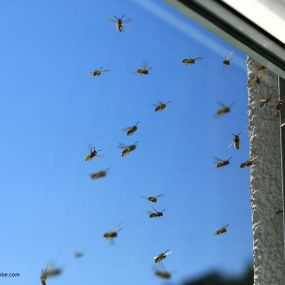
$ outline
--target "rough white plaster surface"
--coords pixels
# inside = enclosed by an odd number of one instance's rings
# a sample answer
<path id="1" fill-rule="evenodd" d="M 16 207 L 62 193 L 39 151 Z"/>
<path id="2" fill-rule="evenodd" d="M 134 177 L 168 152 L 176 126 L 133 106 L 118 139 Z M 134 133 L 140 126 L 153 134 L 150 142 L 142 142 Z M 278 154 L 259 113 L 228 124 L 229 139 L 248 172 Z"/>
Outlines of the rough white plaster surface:
<path id="1" fill-rule="evenodd" d="M 277 215 L 276 210 L 282 207 L 281 166 L 280 143 L 280 122 L 274 118 L 278 99 L 278 79 L 276 75 L 265 69 L 265 77 L 257 84 L 248 88 L 249 101 L 248 108 L 249 124 L 250 146 L 250 157 L 255 159 L 254 164 L 251 168 L 250 184 L 251 188 L 252 217 L 253 231 L 254 274 L 254 285 L 285 285 L 284 245 L 283 234 L 283 218 L 282 214 Z M 248 59 L 247 63 L 248 67 L 248 76 L 249 82 L 255 75 L 257 70 L 258 64 Z M 263 108 L 259 108 L 259 101 L 269 96 L 272 96 L 270 103 Z"/>

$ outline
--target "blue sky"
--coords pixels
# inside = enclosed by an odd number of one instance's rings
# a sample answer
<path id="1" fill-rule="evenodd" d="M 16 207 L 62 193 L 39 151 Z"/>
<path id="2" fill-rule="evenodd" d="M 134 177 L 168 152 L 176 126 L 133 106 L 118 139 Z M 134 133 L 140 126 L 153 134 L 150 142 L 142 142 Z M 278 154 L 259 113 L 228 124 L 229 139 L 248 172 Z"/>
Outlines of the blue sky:
<path id="1" fill-rule="evenodd" d="M 0 284 L 39 284 L 40 270 L 48 265 L 61 266 L 65 272 L 60 277 L 48 280 L 48 284 L 86 284 L 161 284 L 153 275 L 153 256 L 167 249 L 174 251 L 163 263 L 169 271 L 175 271 L 173 282 L 177 283 L 215 268 L 233 274 L 241 272 L 252 256 L 252 246 L 249 185 L 249 169 L 239 169 L 239 164 L 248 158 L 246 68 L 245 64 L 246 56 L 160 1 L 145 1 L 143 5 L 137 0 L 115 1 L 99 1 L 95 0 L 27 1 L 14 0 L 1 2 L 0 10 L 1 53 L 0 116 L 1 217 L 0 272 L 20 272 L 21 278 L 0 279 Z M 147 213 L 152 206 L 140 196 L 164 194 L 155 207 L 166 210 L 165 216 L 155 220 L 148 219 Z M 132 19 L 120 34 L 108 18 L 125 14 Z M 103 239 L 102 234 L 121 223 L 123 227 L 114 245 Z M 127 157 L 121 158 L 118 143 L 130 144 L 138 140 L 138 149 Z M 216 118 L 217 100 L 233 105 L 232 112 L 221 118 Z M 90 162 L 84 162 L 90 144 L 103 151 L 103 156 Z M 213 163 L 214 156 L 226 159 L 232 156 L 231 166 L 218 170 Z M 88 174 L 109 167 L 108 177 L 93 182 Z M 153 67 L 149 76 L 140 76 L 133 73 L 146 61 Z M 171 101 L 166 112 L 154 113 L 152 105 L 159 101 Z M 241 133 L 241 151 L 229 147 L 233 133 Z M 102 66 L 112 71 L 97 78 L 90 78 L 87 73 Z M 181 59 L 197 56 L 205 58 L 192 67 L 181 64 Z M 139 130 L 130 138 L 121 129 L 134 124 L 140 120 Z M 223 71 L 222 61 L 231 51 L 235 52 L 232 64 Z M 230 224 L 228 234 L 218 237 L 213 233 L 225 224 Z M 84 251 L 85 257 L 75 261 L 73 254 L 75 250 Z"/>

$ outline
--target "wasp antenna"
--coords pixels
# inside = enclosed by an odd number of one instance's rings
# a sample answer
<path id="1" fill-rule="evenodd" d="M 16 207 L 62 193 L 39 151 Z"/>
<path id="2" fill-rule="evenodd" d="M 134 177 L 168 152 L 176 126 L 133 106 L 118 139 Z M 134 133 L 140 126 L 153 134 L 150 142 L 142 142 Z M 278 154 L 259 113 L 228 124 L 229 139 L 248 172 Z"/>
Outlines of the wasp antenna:
<path id="1" fill-rule="evenodd" d="M 123 15 L 122 17 L 121 15 L 121 19 L 125 17 L 127 15 Z"/>
<path id="2" fill-rule="evenodd" d="M 120 19 L 116 16 L 113 16 L 117 19 Z"/>
<path id="3" fill-rule="evenodd" d="M 167 210 L 165 209 L 160 212 L 165 212 Z"/>

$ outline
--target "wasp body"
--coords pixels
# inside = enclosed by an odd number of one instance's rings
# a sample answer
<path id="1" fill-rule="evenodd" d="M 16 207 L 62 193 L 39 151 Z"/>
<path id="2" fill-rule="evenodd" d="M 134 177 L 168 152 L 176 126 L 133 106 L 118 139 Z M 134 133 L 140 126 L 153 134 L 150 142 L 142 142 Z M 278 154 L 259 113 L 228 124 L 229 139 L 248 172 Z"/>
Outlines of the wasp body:
<path id="1" fill-rule="evenodd" d="M 77 250 L 74 254 L 75 258 L 79 258 L 83 257 L 83 253 L 78 251 Z"/>
<path id="2" fill-rule="evenodd" d="M 102 170 L 94 173 L 90 175 L 91 179 L 95 180 L 96 179 L 102 178 L 106 176 L 109 169 L 105 170 Z"/>
<path id="3" fill-rule="evenodd" d="M 101 150 L 96 150 L 94 146 L 93 150 L 91 147 L 90 149 L 90 153 L 85 157 L 85 161 L 90 161 L 95 157 L 97 156 L 98 152 L 103 151 Z"/>
<path id="4" fill-rule="evenodd" d="M 154 111 L 157 112 L 161 112 L 165 110 L 166 110 L 167 107 L 170 102 L 170 101 L 164 103 L 164 102 L 159 101 L 158 104 L 154 104 L 155 108 Z"/>
<path id="5" fill-rule="evenodd" d="M 137 143 L 139 142 L 137 142 L 131 145 L 127 146 L 123 144 L 119 144 L 119 148 L 122 148 L 123 149 L 121 153 L 122 158 L 123 157 L 127 155 L 135 150 L 136 150 L 137 146 Z"/>
<path id="6" fill-rule="evenodd" d="M 134 125 L 130 127 L 124 128 L 123 131 L 127 133 L 127 136 L 131 136 L 132 135 L 137 131 L 139 122 L 137 122 L 136 125 Z"/>
<path id="7" fill-rule="evenodd" d="M 118 227 L 113 230 L 109 231 L 104 233 L 103 236 L 106 240 L 107 239 L 113 240 L 113 239 L 118 237 L 118 232 L 122 229 L 122 225 L 119 225 Z"/>
<path id="8" fill-rule="evenodd" d="M 42 268 L 42 273 L 40 279 L 41 279 L 41 283 L 42 285 L 46 285 L 47 274 L 46 273 L 47 269 L 43 270 Z"/>
<path id="9" fill-rule="evenodd" d="M 149 66 L 145 63 L 142 68 L 137 69 L 136 72 L 137 74 L 144 75 L 148 75 L 150 70 L 151 69 L 154 67 L 147 67 Z"/>
<path id="10" fill-rule="evenodd" d="M 240 168 L 242 168 L 249 167 L 253 165 L 254 159 L 250 159 L 252 160 L 248 160 L 240 164 Z"/>
<path id="11" fill-rule="evenodd" d="M 155 211 L 153 212 L 149 212 L 149 218 L 156 218 L 161 217 L 163 216 L 166 209 L 162 210 L 164 211 L 159 211 L 154 208 L 151 208 Z"/>
<path id="12" fill-rule="evenodd" d="M 224 226 L 216 231 L 215 235 L 219 235 L 223 234 L 227 232 L 227 228 L 229 225 L 228 224 Z"/>
<path id="13" fill-rule="evenodd" d="M 195 57 L 197 58 L 186 58 L 182 60 L 182 64 L 183 63 L 187 65 L 191 64 L 192 65 L 196 63 L 196 62 L 201 60 L 204 58 L 200 57 Z"/>
<path id="14" fill-rule="evenodd" d="M 111 18 L 113 19 L 110 19 L 110 21 L 116 24 L 116 27 L 119 32 L 123 32 L 124 28 L 124 24 L 130 22 L 131 20 L 130 18 L 125 20 L 123 18 L 126 16 L 124 15 L 119 18 L 115 16 L 113 17 L 116 19 Z"/>
<path id="15" fill-rule="evenodd" d="M 276 213 L 278 215 L 283 213 L 283 209 L 281 208 L 277 210 Z"/>
<path id="16" fill-rule="evenodd" d="M 214 158 L 215 162 L 217 168 L 224 168 L 222 167 L 226 166 L 230 164 L 231 156 L 229 159 L 225 160 L 223 160 L 219 158 L 216 157 Z"/>
<path id="17" fill-rule="evenodd" d="M 231 134 L 234 136 L 233 141 L 230 146 L 233 145 L 238 151 L 240 148 L 240 137 L 239 137 L 241 133 L 237 134 Z"/>
<path id="18" fill-rule="evenodd" d="M 266 98 L 261 100 L 259 104 L 259 107 L 262 108 L 266 106 L 271 100 L 271 96 L 270 96 L 266 97 Z"/>
<path id="19" fill-rule="evenodd" d="M 157 277 L 164 279 L 170 279 L 172 275 L 171 273 L 167 271 L 157 270 L 154 272 Z"/>
<path id="20" fill-rule="evenodd" d="M 146 196 L 142 197 L 146 199 L 150 202 L 155 203 L 157 202 L 159 197 L 163 196 L 164 195 L 160 194 L 156 196 L 151 196 L 145 197 Z"/>
<path id="21" fill-rule="evenodd" d="M 225 69 L 225 66 L 229 66 L 231 62 L 231 61 L 233 58 L 233 52 L 231 52 L 229 56 L 223 60 L 223 64 Z"/>
<path id="22" fill-rule="evenodd" d="M 102 67 L 91 72 L 89 72 L 89 75 L 93 77 L 98 77 L 99 76 L 104 72 L 109 72 L 109 70 L 105 69 L 104 71 L 103 69 L 103 65 Z"/>
<path id="23" fill-rule="evenodd" d="M 228 106 L 225 105 L 221 102 L 219 102 L 217 103 L 221 105 L 221 108 L 216 111 L 216 115 L 219 116 L 223 116 L 225 114 L 230 112 L 231 111 L 231 107 L 233 104 L 233 103 Z"/>
<path id="24" fill-rule="evenodd" d="M 172 251 L 167 250 L 161 253 L 157 256 L 154 257 L 154 261 L 155 263 L 159 263 L 165 259 L 168 255 L 172 253 Z"/>

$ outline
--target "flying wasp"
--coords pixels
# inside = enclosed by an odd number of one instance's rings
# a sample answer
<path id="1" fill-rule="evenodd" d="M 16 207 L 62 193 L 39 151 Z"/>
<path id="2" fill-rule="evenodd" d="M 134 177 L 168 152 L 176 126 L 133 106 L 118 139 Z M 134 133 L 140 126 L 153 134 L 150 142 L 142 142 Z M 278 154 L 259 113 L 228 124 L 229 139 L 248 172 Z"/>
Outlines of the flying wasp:
<path id="1" fill-rule="evenodd" d="M 259 104 L 259 107 L 262 108 L 266 106 L 271 100 L 271 96 L 270 96 L 266 97 L 266 98 L 261 100 Z"/>
<path id="2" fill-rule="evenodd" d="M 221 158 L 214 157 L 215 163 L 217 168 L 223 168 L 225 166 L 230 164 L 231 156 L 229 159 L 225 160 L 219 159 Z"/>
<path id="3" fill-rule="evenodd" d="M 189 64 L 193 65 L 194 64 L 198 61 L 202 60 L 204 58 L 200 57 L 195 57 L 197 58 L 186 58 L 182 60 L 182 63 L 189 65 Z"/>
<path id="4" fill-rule="evenodd" d="M 105 169 L 107 170 L 103 170 L 93 173 L 94 174 L 90 174 L 91 179 L 95 180 L 96 179 L 102 178 L 106 176 L 109 170 L 110 169 Z"/>
<path id="5" fill-rule="evenodd" d="M 137 131 L 138 127 L 138 124 L 141 122 L 137 122 L 135 126 L 134 124 L 133 126 L 122 129 L 123 131 L 127 133 L 127 136 L 131 136 L 132 135 Z"/>
<path id="6" fill-rule="evenodd" d="M 79 258 L 83 257 L 84 254 L 82 252 L 76 251 L 74 254 L 75 258 Z"/>
<path id="7" fill-rule="evenodd" d="M 103 151 L 101 150 L 96 150 L 95 147 L 93 148 L 90 147 L 90 153 L 85 157 L 85 161 L 90 161 L 99 154 L 97 153 Z"/>
<path id="8" fill-rule="evenodd" d="M 159 211 L 152 207 L 152 208 L 154 211 L 155 212 L 150 212 L 149 210 L 148 214 L 149 212 L 149 218 L 156 218 L 161 217 L 163 216 L 166 209 L 162 210 L 164 211 Z"/>
<path id="9" fill-rule="evenodd" d="M 121 224 L 119 225 L 114 229 L 110 231 L 104 233 L 103 236 L 106 239 L 108 239 L 112 241 L 113 239 L 118 237 L 118 232 L 122 229 L 122 225 Z"/>
<path id="10" fill-rule="evenodd" d="M 127 146 L 123 144 L 120 143 L 119 145 L 120 146 L 118 147 L 123 149 L 121 153 L 122 158 L 123 157 L 127 155 L 133 151 L 136 150 L 137 146 L 138 141 L 137 143 L 136 141 L 134 144 Z"/>
<path id="11" fill-rule="evenodd" d="M 141 198 L 144 198 L 148 200 L 149 202 L 156 203 L 157 202 L 159 197 L 163 196 L 163 194 L 160 194 L 156 196 L 147 196 L 149 197 L 144 196 Z"/>
<path id="12" fill-rule="evenodd" d="M 230 52 L 229 56 L 223 60 L 223 69 L 227 66 L 229 66 L 233 58 L 233 52 Z"/>
<path id="13" fill-rule="evenodd" d="M 249 167 L 253 165 L 254 159 L 249 159 L 251 160 L 248 160 L 244 162 L 243 161 L 240 165 L 240 169 L 241 168 Z"/>
<path id="14" fill-rule="evenodd" d="M 42 268 L 42 272 L 40 277 L 41 281 L 41 283 L 42 285 L 46 285 L 47 274 L 46 273 L 47 269 L 43 270 Z"/>
<path id="15" fill-rule="evenodd" d="M 149 70 L 153 68 L 152 66 L 150 67 L 148 67 L 147 63 L 145 63 L 142 68 L 137 69 L 136 72 L 138 74 L 143 75 L 147 75 L 149 74 Z"/>
<path id="16" fill-rule="evenodd" d="M 229 147 L 234 146 L 238 151 L 240 148 L 240 135 L 241 133 L 237 134 L 231 134 L 234 136 L 233 141 L 229 146 Z"/>
<path id="17" fill-rule="evenodd" d="M 129 18 L 124 20 L 123 18 L 126 16 L 124 15 L 119 18 L 115 16 L 113 17 L 115 18 L 111 18 L 110 21 L 114 23 L 116 23 L 116 27 L 119 32 L 123 32 L 124 28 L 124 24 L 127 23 L 128 23 L 132 20 Z"/>
<path id="18" fill-rule="evenodd" d="M 228 229 L 229 224 L 226 225 L 219 229 L 215 232 L 215 235 L 219 235 L 223 234 L 227 232 L 227 227 Z"/>
<path id="19" fill-rule="evenodd" d="M 155 107 L 154 111 L 157 112 L 161 112 L 165 110 L 166 110 L 167 107 L 170 102 L 170 101 L 165 102 L 165 103 L 160 101 L 156 104 L 153 104 L 154 107 L 155 105 Z"/>
<path id="20" fill-rule="evenodd" d="M 158 269 L 154 271 L 154 274 L 158 277 L 164 279 L 171 279 L 172 275 L 171 272 L 169 272 L 165 270 L 160 270 Z"/>
<path id="21" fill-rule="evenodd" d="M 103 69 L 103 66 L 101 67 L 100 68 L 95 70 L 91 72 L 89 72 L 89 75 L 93 77 L 97 77 L 99 76 L 104 72 L 108 72 L 111 70 Z"/>
<path id="22" fill-rule="evenodd" d="M 169 250 L 167 250 L 161 253 L 157 256 L 154 257 L 154 261 L 155 263 L 159 263 L 163 260 L 170 254 L 173 252 Z"/>
<path id="23" fill-rule="evenodd" d="M 224 105 L 222 102 L 218 102 L 219 105 L 221 105 L 221 108 L 216 111 L 216 116 L 223 116 L 225 114 L 230 112 L 231 111 L 231 107 L 233 104 L 233 103 L 228 106 Z"/>

